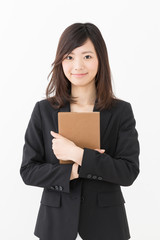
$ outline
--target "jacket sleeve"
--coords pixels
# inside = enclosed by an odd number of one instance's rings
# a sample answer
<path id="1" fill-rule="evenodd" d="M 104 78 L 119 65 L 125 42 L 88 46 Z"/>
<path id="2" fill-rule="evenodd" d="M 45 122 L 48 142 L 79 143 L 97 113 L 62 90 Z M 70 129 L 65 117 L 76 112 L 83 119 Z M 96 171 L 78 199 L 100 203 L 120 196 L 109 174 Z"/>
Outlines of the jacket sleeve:
<path id="1" fill-rule="evenodd" d="M 54 164 L 46 162 L 45 156 L 44 141 L 42 131 L 41 121 L 41 117 L 39 109 L 39 102 L 37 102 L 33 110 L 25 135 L 25 143 L 23 147 L 23 151 L 22 162 L 20 169 L 20 173 L 23 180 L 25 184 L 40 187 L 49 188 L 55 191 L 62 191 L 67 193 L 70 192 L 70 177 L 72 168 L 72 164 L 61 164 L 60 165 L 58 161 Z"/>
<path id="2" fill-rule="evenodd" d="M 134 118 L 133 112 L 130 103 L 126 103 L 121 114 L 121 120 L 119 128 L 116 150 L 114 156 L 110 156 L 109 154 L 105 153 L 100 153 L 97 151 L 92 149 L 84 148 L 84 152 L 81 166 L 79 170 L 79 177 L 84 178 L 101 180 L 106 181 L 124 186 L 128 186 L 132 184 L 138 175 L 139 173 L 139 146 L 138 135 L 137 131 L 135 127 L 136 122 Z"/>

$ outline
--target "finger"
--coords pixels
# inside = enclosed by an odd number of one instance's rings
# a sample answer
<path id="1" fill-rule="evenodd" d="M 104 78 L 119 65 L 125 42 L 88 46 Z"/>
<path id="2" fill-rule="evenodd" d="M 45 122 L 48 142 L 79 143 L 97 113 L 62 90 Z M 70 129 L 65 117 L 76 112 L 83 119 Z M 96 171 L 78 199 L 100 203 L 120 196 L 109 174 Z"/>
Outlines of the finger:
<path id="1" fill-rule="evenodd" d="M 50 134 L 55 138 L 62 138 L 64 137 L 59 134 L 53 131 L 50 131 Z"/>
<path id="2" fill-rule="evenodd" d="M 105 149 L 93 149 L 101 153 L 104 153 L 105 151 Z"/>

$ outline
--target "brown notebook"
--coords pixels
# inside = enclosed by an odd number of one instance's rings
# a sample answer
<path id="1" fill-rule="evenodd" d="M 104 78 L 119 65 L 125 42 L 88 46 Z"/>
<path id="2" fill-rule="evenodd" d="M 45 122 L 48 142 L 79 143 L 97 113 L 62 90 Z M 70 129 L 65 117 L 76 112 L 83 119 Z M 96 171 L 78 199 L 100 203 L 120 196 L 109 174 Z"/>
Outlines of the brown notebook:
<path id="1" fill-rule="evenodd" d="M 58 112 L 58 128 L 59 134 L 74 142 L 78 147 L 85 148 L 96 149 L 96 148 L 100 149 L 100 112 Z M 66 164 L 73 163 L 73 161 L 71 160 L 63 161 L 65 160 L 59 160 L 61 165 L 62 164 Z"/>

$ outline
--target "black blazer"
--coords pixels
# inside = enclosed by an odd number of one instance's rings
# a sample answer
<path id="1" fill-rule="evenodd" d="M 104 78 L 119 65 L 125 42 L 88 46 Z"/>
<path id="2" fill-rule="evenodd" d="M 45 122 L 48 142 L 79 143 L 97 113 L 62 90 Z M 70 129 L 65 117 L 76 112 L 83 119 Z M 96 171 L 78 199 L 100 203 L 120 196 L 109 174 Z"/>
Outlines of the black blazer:
<path id="1" fill-rule="evenodd" d="M 20 170 L 21 176 L 25 184 L 44 188 L 40 204 L 40 207 L 35 228 L 34 234 L 42 240 L 75 240 L 78 232 L 83 239 L 88 240 L 128 240 L 130 236 L 124 203 L 125 201 L 121 190 L 121 186 L 130 186 L 136 178 L 139 172 L 139 149 L 138 134 L 135 128 L 135 121 L 131 105 L 127 102 L 120 100 L 109 110 L 104 110 L 100 111 L 100 122 L 101 148 L 107 150 L 102 154 L 92 149 L 84 148 L 83 160 L 79 172 L 79 178 L 70 181 L 70 177 L 72 164 L 60 165 L 58 160 L 54 154 L 52 148 L 52 137 L 50 133 L 51 130 L 58 132 L 58 111 L 65 112 L 70 112 L 70 105 L 68 101 L 65 106 L 56 111 L 46 99 L 36 103 L 31 116 L 25 135 L 25 143 L 23 149 L 23 158 Z M 94 105 L 94 111 L 98 111 Z"/>

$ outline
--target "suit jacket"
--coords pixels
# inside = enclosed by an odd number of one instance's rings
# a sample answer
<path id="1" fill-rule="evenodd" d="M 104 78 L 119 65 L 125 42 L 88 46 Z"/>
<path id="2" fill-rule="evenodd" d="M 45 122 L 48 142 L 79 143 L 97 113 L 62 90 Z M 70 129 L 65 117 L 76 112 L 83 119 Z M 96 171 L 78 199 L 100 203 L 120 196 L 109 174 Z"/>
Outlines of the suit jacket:
<path id="1" fill-rule="evenodd" d="M 128 224 L 125 208 L 125 201 L 121 190 L 121 186 L 130 186 L 134 181 L 139 173 L 139 149 L 138 134 L 134 124 L 136 124 L 132 109 L 131 104 L 122 100 L 118 100 L 116 104 L 109 110 L 104 110 L 100 111 L 100 122 L 101 148 L 106 150 L 104 154 L 92 149 L 84 148 L 84 152 L 82 161 L 82 165 L 79 170 L 79 178 L 70 181 L 70 176 L 72 168 L 72 164 L 67 164 L 61 165 L 52 150 L 52 137 L 50 133 L 51 130 L 58 132 L 58 111 L 65 112 L 70 112 L 70 104 L 68 101 L 65 106 L 58 109 L 53 108 L 47 99 L 36 102 L 32 114 L 25 133 L 25 143 L 23 149 L 23 157 L 20 172 L 22 178 L 25 184 L 43 188 L 42 196 L 36 224 L 34 234 L 42 240 L 75 240 L 78 232 L 83 239 L 88 240 L 126 240 L 130 238 L 130 234 Z M 93 111 L 98 111 L 94 105 Z"/>

